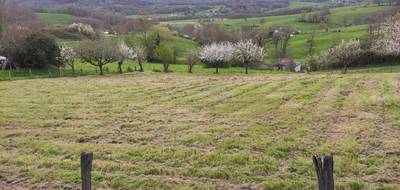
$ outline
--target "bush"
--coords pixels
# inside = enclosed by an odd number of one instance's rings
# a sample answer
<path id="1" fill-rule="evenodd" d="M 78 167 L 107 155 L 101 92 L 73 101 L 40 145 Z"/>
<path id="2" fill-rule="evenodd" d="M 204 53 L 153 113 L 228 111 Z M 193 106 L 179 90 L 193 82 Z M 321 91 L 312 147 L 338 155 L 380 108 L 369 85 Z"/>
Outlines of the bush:
<path id="1" fill-rule="evenodd" d="M 11 50 L 10 55 L 10 59 L 21 67 L 30 68 L 35 68 L 40 69 L 50 65 L 54 65 L 58 66 L 60 62 L 56 59 L 59 57 L 60 51 L 55 39 L 54 39 L 48 35 L 43 33 L 38 32 L 29 35 L 18 42 L 15 48 Z"/>
<path id="2" fill-rule="evenodd" d="M 320 66 L 318 61 L 318 57 L 316 56 L 308 56 L 304 61 L 306 67 L 308 71 L 315 71 L 319 70 Z"/>

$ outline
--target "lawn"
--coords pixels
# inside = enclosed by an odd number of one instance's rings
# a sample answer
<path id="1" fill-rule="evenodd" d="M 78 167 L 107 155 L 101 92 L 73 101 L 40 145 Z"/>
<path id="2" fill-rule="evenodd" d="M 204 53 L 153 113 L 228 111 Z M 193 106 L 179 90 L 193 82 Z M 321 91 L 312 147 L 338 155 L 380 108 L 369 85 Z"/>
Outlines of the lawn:
<path id="1" fill-rule="evenodd" d="M 36 189 L 43 187 L 51 189 L 78 189 L 80 181 L 79 154 L 83 151 L 94 151 L 93 181 L 95 188 L 142 189 L 315 189 L 315 176 L 311 159 L 311 155 L 333 153 L 335 157 L 335 176 L 337 189 L 400 189 L 400 158 L 398 154 L 400 133 L 400 86 L 398 74 L 304 74 L 225 74 L 221 75 L 170 73 L 135 73 L 122 75 L 6 81 L 0 83 L 0 190 L 6 187 Z"/>
<path id="2" fill-rule="evenodd" d="M 54 13 L 36 13 L 36 15 L 40 21 L 41 21 L 48 24 L 67 24 L 75 18 L 73 15 L 66 14 Z"/>

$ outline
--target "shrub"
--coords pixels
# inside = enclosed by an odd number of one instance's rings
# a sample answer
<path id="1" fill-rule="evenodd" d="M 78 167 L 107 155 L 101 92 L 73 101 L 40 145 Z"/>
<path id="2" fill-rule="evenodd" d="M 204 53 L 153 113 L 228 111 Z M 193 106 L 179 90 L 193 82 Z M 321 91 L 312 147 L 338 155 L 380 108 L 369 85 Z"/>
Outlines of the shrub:
<path id="1" fill-rule="evenodd" d="M 11 50 L 10 54 L 10 58 L 13 62 L 18 63 L 19 66 L 29 68 L 35 68 L 39 69 L 43 68 L 47 66 L 54 65 L 58 66 L 60 62 L 56 59 L 59 57 L 60 50 L 56 42 L 52 37 L 48 35 L 43 33 L 37 32 L 38 33 L 33 33 L 20 40 L 17 44 L 15 48 Z"/>
<path id="2" fill-rule="evenodd" d="M 318 57 L 316 56 L 308 56 L 304 61 L 306 67 L 308 71 L 315 71 L 319 70 L 320 66 L 319 64 Z"/>

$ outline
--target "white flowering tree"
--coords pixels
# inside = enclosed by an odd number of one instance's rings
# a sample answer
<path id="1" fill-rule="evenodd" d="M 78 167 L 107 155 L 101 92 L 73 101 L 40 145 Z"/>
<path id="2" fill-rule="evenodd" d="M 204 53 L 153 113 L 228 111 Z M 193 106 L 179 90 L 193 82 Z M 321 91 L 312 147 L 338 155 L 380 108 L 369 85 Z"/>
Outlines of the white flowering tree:
<path id="1" fill-rule="evenodd" d="M 346 73 L 349 66 L 356 61 L 359 57 L 361 53 L 361 45 L 359 40 L 351 39 L 353 40 L 351 40 L 347 42 L 343 40 L 340 44 L 322 53 L 320 57 L 320 62 L 323 66 L 328 67 L 342 67 L 343 69 L 343 73 Z"/>
<path id="2" fill-rule="evenodd" d="M 265 53 L 264 48 L 261 47 L 249 40 L 246 41 L 241 41 L 237 43 L 234 45 L 232 54 L 233 58 L 239 61 L 245 66 L 245 71 L 247 75 L 249 66 L 258 64 L 263 62 L 265 57 Z"/>
<path id="3" fill-rule="evenodd" d="M 68 46 L 65 44 L 61 46 L 60 53 L 60 54 L 58 58 L 57 58 L 61 65 L 66 65 L 70 66 L 73 73 L 75 73 L 75 59 L 77 55 L 73 48 Z"/>
<path id="4" fill-rule="evenodd" d="M 120 42 L 122 43 L 118 44 L 118 69 L 120 74 L 122 74 L 123 73 L 122 68 L 122 64 L 123 64 L 125 60 L 129 59 L 133 59 L 134 57 L 133 49 L 131 47 L 127 46 L 125 42 Z"/>
<path id="5" fill-rule="evenodd" d="M 232 59 L 233 51 L 234 48 L 232 44 L 228 42 L 223 42 L 221 43 L 215 43 L 208 45 L 203 46 L 200 50 L 199 55 L 200 60 L 207 66 L 214 68 L 216 68 L 216 73 L 220 72 L 217 70 L 221 67 L 228 66 L 229 61 Z"/>
<path id="6" fill-rule="evenodd" d="M 391 20 L 387 22 L 382 24 L 380 28 L 374 32 L 375 39 L 372 44 L 372 49 L 376 52 L 382 55 L 396 56 L 400 56 L 400 20 Z"/>
<path id="7" fill-rule="evenodd" d="M 68 28 L 71 32 L 72 31 L 83 34 L 87 36 L 91 37 L 95 35 L 95 32 L 92 26 L 87 24 L 79 23 L 74 23 L 70 25 L 69 24 Z"/>

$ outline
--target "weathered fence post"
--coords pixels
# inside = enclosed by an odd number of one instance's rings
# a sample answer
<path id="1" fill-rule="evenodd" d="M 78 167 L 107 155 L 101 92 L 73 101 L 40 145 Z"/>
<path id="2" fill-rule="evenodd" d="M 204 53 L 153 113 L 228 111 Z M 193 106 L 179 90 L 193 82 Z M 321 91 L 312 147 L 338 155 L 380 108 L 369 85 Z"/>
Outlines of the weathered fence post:
<path id="1" fill-rule="evenodd" d="M 82 186 L 82 190 L 91 190 L 91 174 L 93 157 L 93 153 L 87 153 L 83 152 L 82 154 L 81 152 L 81 172 Z"/>
<path id="2" fill-rule="evenodd" d="M 313 161 L 317 175 L 318 183 L 319 190 L 334 190 L 334 185 L 333 166 L 333 155 L 330 155 L 323 158 L 323 159 L 319 156 L 313 156 Z"/>

